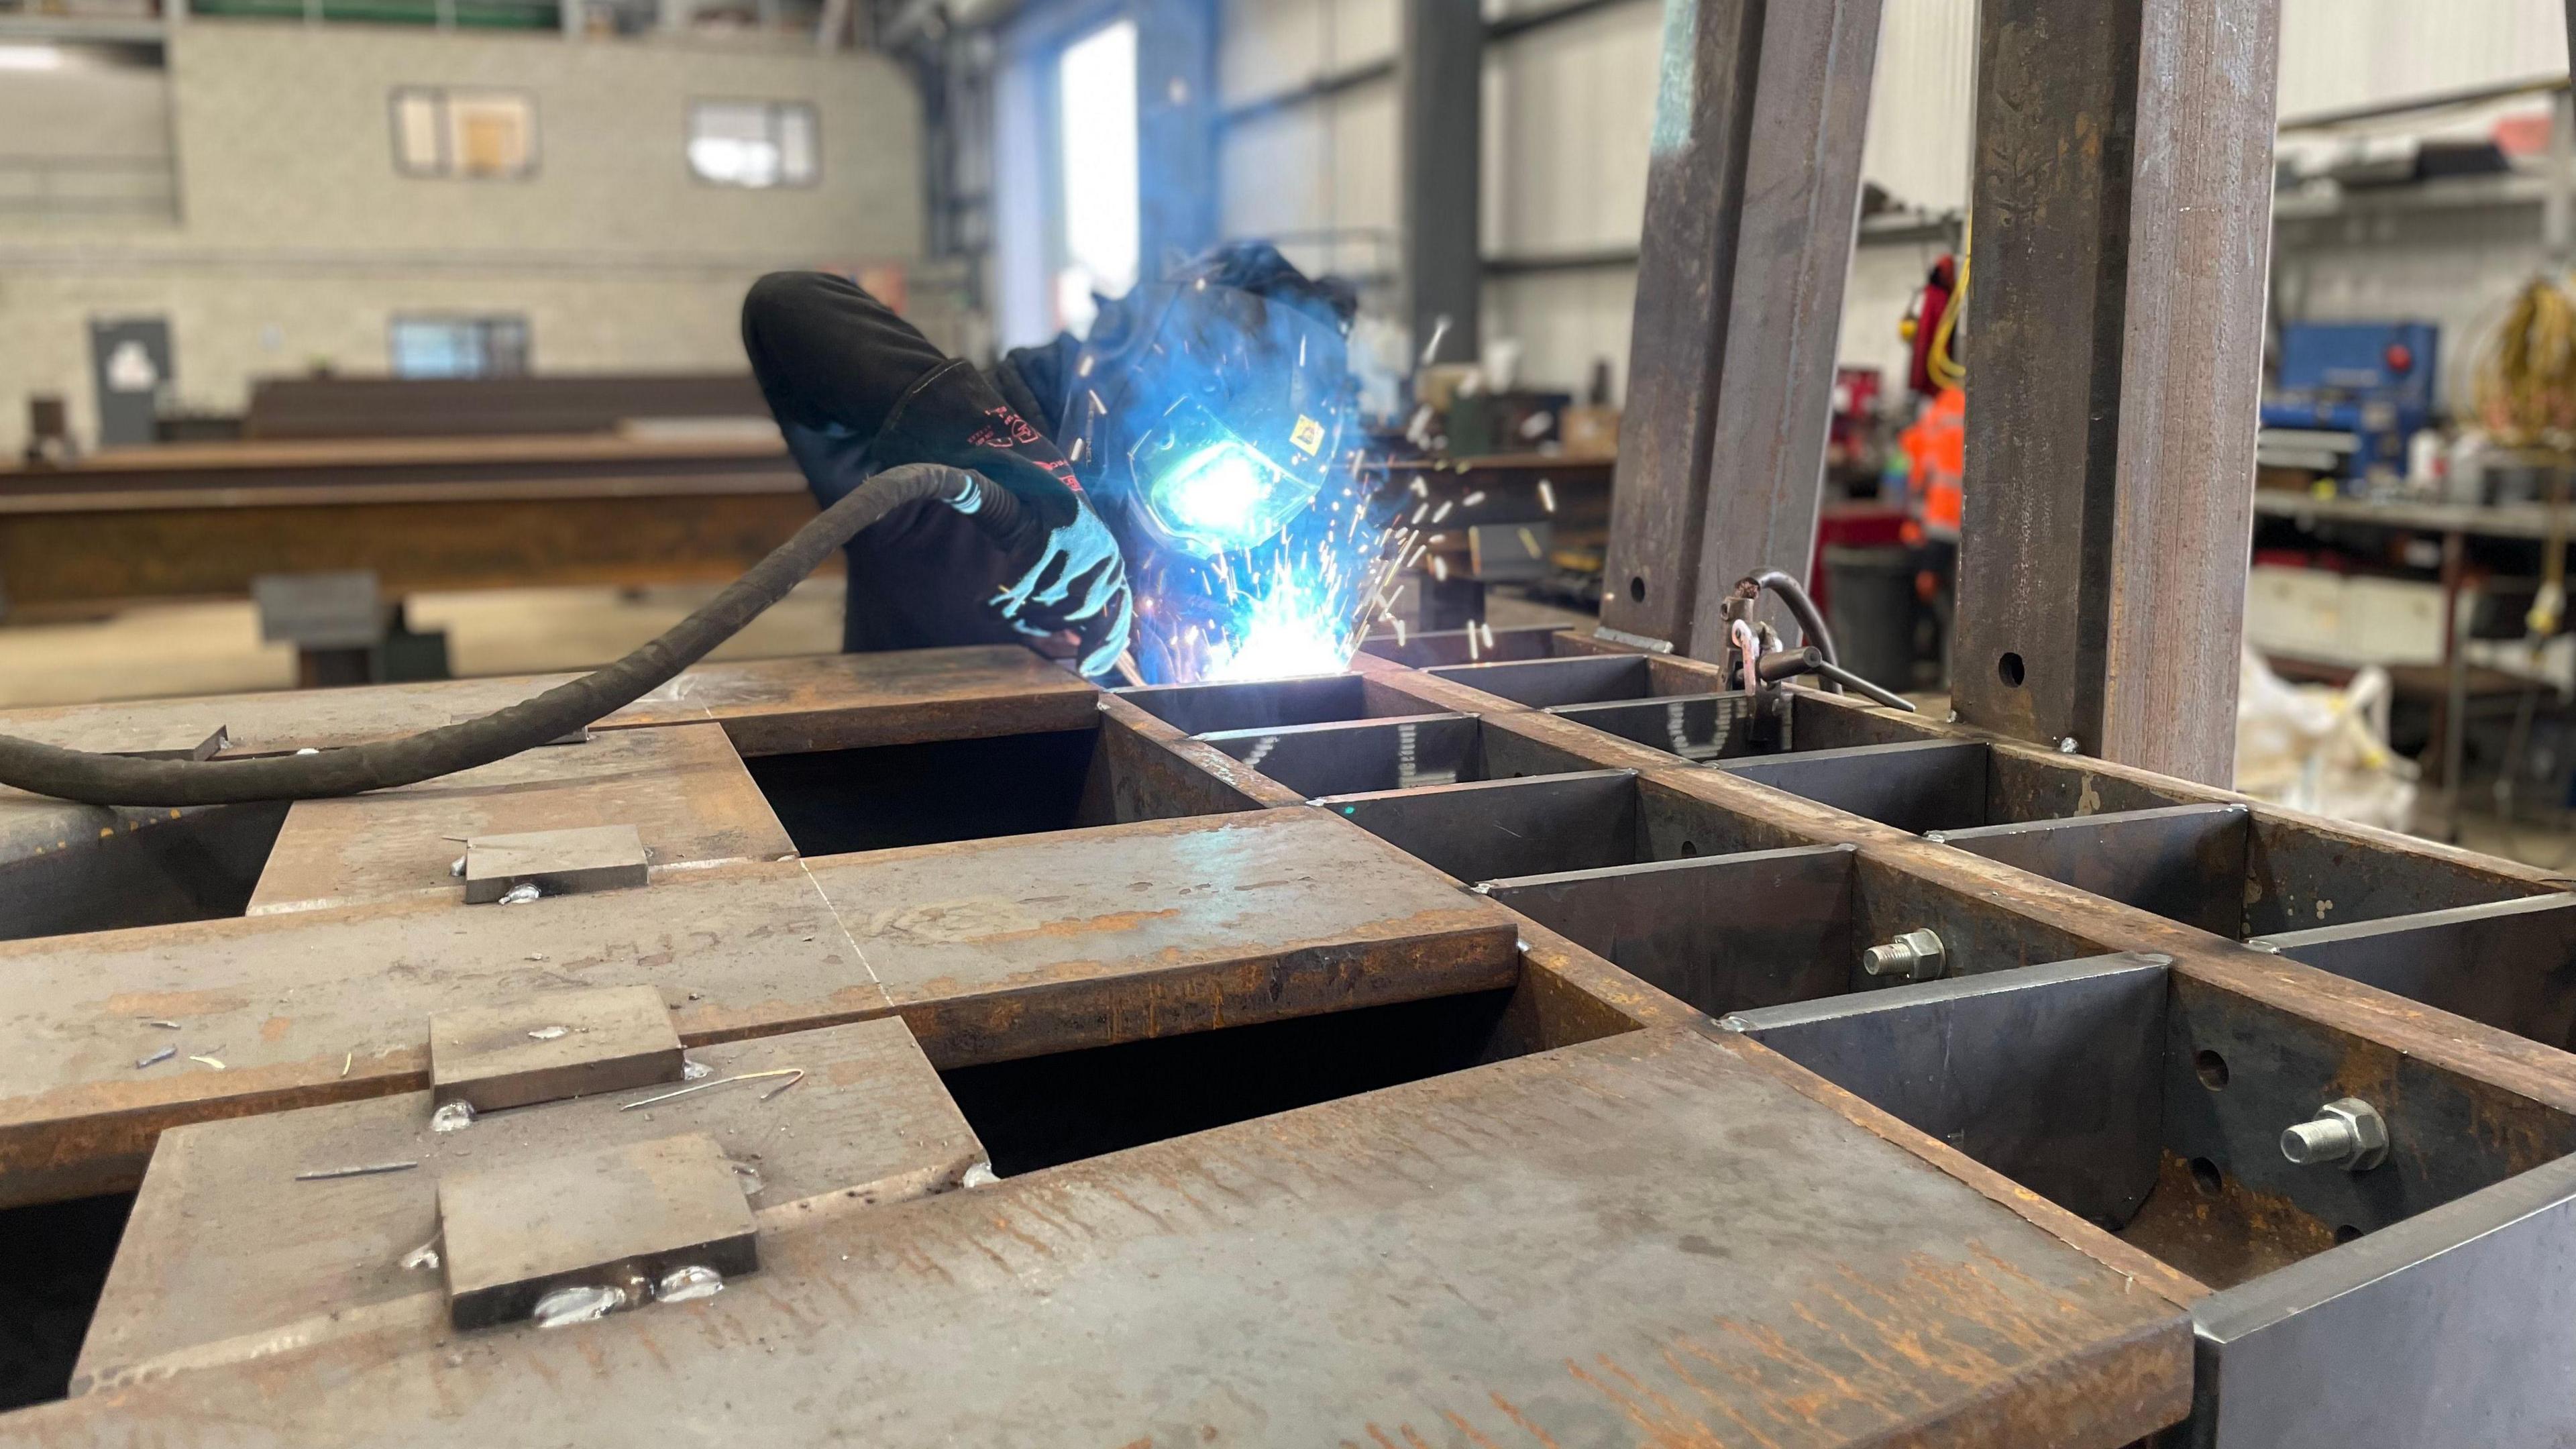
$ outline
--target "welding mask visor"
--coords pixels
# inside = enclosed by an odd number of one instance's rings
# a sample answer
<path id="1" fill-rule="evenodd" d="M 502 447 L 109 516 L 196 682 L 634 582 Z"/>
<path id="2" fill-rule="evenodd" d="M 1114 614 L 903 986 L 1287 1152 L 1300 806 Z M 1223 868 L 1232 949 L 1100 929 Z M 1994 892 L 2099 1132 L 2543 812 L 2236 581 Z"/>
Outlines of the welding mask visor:
<path id="1" fill-rule="evenodd" d="M 1101 459 L 1104 490 L 1119 498 L 1132 522 L 1159 544 L 1202 559 L 1250 549 L 1278 536 L 1347 466 L 1344 437 L 1355 402 L 1345 339 L 1336 323 L 1234 287 L 1194 282 L 1137 289 L 1083 352 L 1066 411 Z"/>

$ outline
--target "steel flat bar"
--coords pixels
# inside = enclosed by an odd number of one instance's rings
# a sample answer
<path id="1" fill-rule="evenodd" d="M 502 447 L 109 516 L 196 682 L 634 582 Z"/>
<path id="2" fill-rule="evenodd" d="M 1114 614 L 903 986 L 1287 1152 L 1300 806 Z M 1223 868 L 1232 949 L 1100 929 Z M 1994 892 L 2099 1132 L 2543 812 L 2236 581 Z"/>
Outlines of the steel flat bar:
<path id="1" fill-rule="evenodd" d="M 2250 816 L 2242 805 L 2187 805 L 1935 832 L 1939 842 L 2221 935 L 2234 936 L 2242 932 L 2247 886 Z"/>
<path id="2" fill-rule="evenodd" d="M 1477 1442 L 1731 1441 L 1750 1433 L 1787 1445 L 2050 1443 L 2112 1449 L 2179 1419 L 2188 1408 L 2190 1337 L 2181 1309 L 1791 1086 L 1739 1045 L 1677 1030 L 1631 1033 L 763 1237 L 762 1271 L 697 1304 L 660 1305 L 563 1332 L 518 1331 L 422 1351 L 365 1335 L 282 1351 L 252 1368 L 185 1375 L 0 1418 L 0 1446 L 145 1437 L 176 1446 L 249 1433 L 291 1446 L 378 1442 L 393 1423 L 415 1443 L 490 1444 L 577 1418 L 586 1437 L 652 1437 L 724 1403 L 726 1435 L 778 1446 L 992 1437 L 1015 1441 Z"/>

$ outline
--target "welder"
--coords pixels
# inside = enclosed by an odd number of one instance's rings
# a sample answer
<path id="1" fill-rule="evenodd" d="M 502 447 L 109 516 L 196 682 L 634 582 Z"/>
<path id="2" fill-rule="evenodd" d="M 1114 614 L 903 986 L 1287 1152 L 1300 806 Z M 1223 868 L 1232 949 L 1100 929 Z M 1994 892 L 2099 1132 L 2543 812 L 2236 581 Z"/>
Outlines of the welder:
<path id="1" fill-rule="evenodd" d="M 1128 647 L 1136 619 L 1127 571 L 1163 552 L 1201 558 L 1276 534 L 1307 501 L 1336 445 L 1351 391 L 1342 343 L 1357 303 L 1347 286 L 1307 279 L 1266 243 L 1237 243 L 1209 253 L 1116 301 L 1103 301 L 1086 341 L 1063 335 L 1043 346 L 1012 351 L 987 373 L 946 355 L 875 297 L 838 275 L 781 272 L 759 280 L 744 302 L 743 339 L 757 380 L 817 501 L 828 507 L 882 469 L 923 461 L 968 469 L 1006 490 L 1045 526 L 1045 545 L 1036 560 L 1006 555 L 988 533 L 935 498 L 909 504 L 849 541 L 844 649 L 875 650 L 996 642 L 1071 632 L 1086 676 L 1106 674 Z"/>

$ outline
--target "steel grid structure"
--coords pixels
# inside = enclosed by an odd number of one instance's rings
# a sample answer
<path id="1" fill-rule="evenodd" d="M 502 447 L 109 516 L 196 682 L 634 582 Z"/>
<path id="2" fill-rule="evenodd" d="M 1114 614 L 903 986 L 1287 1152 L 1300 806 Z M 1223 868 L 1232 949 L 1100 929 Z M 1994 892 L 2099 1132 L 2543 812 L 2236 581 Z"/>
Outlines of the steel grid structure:
<path id="1" fill-rule="evenodd" d="M 0 1198 L 17 1205 L 141 1188 L 66 1400 L 0 1416 L 0 1444 L 578 1442 L 675 1434 L 740 1442 L 2131 1444 L 2534 1443 L 2576 1414 L 2554 1302 L 2576 1274 L 2576 915 L 2562 881 L 2504 862 L 2243 801 L 2222 791 L 1800 690 L 1759 748 L 1712 666 L 1531 630 L 1466 663 L 1467 636 L 1419 636 L 1343 677 L 1099 693 L 1033 655 L 994 648 L 704 666 L 572 743 L 422 786 L 271 811 L 119 812 L 6 800 L 9 1050 L 0 1056 Z M 561 1164 L 706 1135 L 741 1176 L 760 1266 L 708 1300 L 659 1302 L 572 1327 L 454 1327 L 448 1283 L 416 1250 L 458 1247 L 471 1201 L 526 1202 Z M 437 1022 L 468 1010 L 572 1021 L 605 987 L 657 992 L 673 1039 L 728 1087 L 618 1111 L 645 1090 L 604 1091 L 432 1129 Z M 475 711 L 533 680 L 13 712 L 0 728 L 101 748 L 322 749 Z M 451 867 L 461 838 L 622 824 L 650 851 L 647 884 L 472 906 Z M 2292 1163 L 2280 1137 L 2348 1098 L 2385 1123 L 2385 1164 Z M 586 1171 L 589 1232 L 647 1232 L 684 1171 Z M 501 1236 L 552 1241 L 535 1201 Z"/>

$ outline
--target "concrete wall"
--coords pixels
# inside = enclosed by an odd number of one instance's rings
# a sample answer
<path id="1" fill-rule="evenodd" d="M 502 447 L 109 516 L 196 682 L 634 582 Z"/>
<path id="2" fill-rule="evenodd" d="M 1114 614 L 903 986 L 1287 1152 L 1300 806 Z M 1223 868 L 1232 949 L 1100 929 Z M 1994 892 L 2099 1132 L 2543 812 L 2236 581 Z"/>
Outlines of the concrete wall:
<path id="1" fill-rule="evenodd" d="M 94 427 L 86 333 L 92 317 L 157 314 L 172 322 L 178 400 L 195 408 L 238 409 L 252 378 L 327 362 L 348 373 L 385 371 L 391 317 L 420 312 L 517 313 L 529 318 L 533 366 L 542 371 L 726 369 L 742 366 L 735 315 L 743 288 L 767 269 L 813 266 L 843 269 L 915 258 L 922 240 L 919 102 L 905 73 L 883 57 L 689 39 L 567 41 L 556 34 L 445 33 L 413 28 L 196 20 L 174 31 L 166 72 L 177 173 L 177 216 L 150 227 L 0 215 L 0 451 L 22 445 L 27 393 L 56 390 L 73 399 L 76 427 Z M 389 97 L 400 86 L 519 89 L 536 100 L 538 167 L 527 179 L 412 178 L 394 170 Z M 700 184 L 685 166 L 686 112 L 691 99 L 799 99 L 818 109 L 822 173 L 815 187 L 750 190 Z"/>

